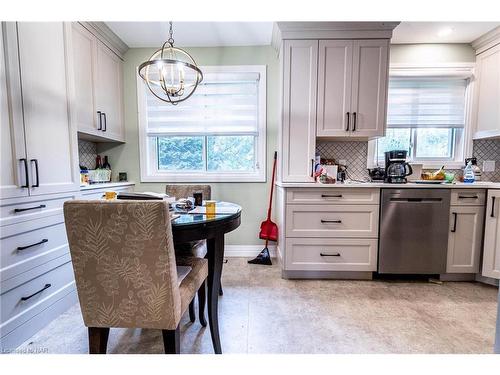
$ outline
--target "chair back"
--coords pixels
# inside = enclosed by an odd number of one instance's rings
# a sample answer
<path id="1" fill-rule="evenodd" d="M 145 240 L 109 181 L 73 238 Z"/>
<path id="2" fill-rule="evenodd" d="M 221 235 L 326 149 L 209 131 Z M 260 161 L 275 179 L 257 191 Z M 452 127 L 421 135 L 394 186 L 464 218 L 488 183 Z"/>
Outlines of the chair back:
<path id="1" fill-rule="evenodd" d="M 85 325 L 91 327 L 153 328 L 165 329 L 176 329 L 181 317 L 181 300 L 177 278 L 176 265 L 168 205 L 165 201 L 89 201 L 67 201 L 64 205 L 65 224 L 75 276 L 78 295 Z"/>
<path id="2" fill-rule="evenodd" d="M 166 185 L 166 194 L 174 197 L 177 199 L 192 197 L 194 192 L 201 191 L 203 195 L 204 200 L 211 200 L 211 185 Z"/>

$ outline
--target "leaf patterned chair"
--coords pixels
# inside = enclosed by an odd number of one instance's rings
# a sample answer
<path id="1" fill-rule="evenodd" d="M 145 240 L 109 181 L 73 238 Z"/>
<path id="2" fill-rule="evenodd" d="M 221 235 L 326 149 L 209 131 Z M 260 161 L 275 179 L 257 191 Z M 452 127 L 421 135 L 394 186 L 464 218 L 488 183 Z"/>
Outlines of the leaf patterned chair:
<path id="1" fill-rule="evenodd" d="M 166 194 L 177 199 L 192 197 L 194 192 L 202 192 L 203 200 L 211 200 L 211 185 L 191 185 L 181 184 L 179 185 L 166 185 Z M 199 241 L 193 241 L 176 247 L 176 254 L 181 257 L 184 256 L 193 256 L 202 258 L 206 257 L 207 251 L 206 241 L 204 239 Z M 198 296 L 200 321 L 202 325 L 206 325 L 204 317 L 204 307 L 205 303 L 200 301 L 200 296 Z M 189 307 L 189 314 L 191 322 L 195 322 L 194 298 Z M 223 295 L 222 285 L 219 291 L 219 295 Z"/>
<path id="2" fill-rule="evenodd" d="M 90 353 L 106 353 L 107 342 L 110 327 L 162 329 L 165 353 L 180 353 L 179 322 L 198 290 L 205 290 L 208 273 L 207 260 L 201 258 L 185 257 L 176 261 L 168 205 L 165 201 L 69 201 L 64 203 L 64 212 L 66 227 L 78 294 L 84 322 L 88 329 Z"/>

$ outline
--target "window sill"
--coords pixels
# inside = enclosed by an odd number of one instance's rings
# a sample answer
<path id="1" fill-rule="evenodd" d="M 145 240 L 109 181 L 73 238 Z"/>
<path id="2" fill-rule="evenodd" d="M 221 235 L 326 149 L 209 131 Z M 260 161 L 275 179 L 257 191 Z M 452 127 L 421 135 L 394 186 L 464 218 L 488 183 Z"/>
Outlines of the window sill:
<path id="1" fill-rule="evenodd" d="M 264 174 L 258 173 L 260 174 L 246 174 L 244 175 L 230 174 L 225 175 L 223 174 L 159 174 L 155 175 L 141 176 L 141 182 L 160 182 L 169 183 L 173 182 L 177 183 L 184 182 L 195 182 L 199 183 L 210 182 L 214 183 L 217 182 L 245 183 L 260 182 L 266 182 L 266 178 Z"/>

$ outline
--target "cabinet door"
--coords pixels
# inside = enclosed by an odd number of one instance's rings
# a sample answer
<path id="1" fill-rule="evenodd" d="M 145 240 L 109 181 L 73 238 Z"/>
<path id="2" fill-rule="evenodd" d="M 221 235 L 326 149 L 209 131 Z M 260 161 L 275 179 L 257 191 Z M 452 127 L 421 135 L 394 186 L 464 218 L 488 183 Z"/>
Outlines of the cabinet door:
<path id="1" fill-rule="evenodd" d="M 383 136 L 385 131 L 388 78 L 388 44 L 389 40 L 355 40 L 353 46 L 353 65 L 351 111 L 353 112 L 351 129 L 353 137 L 372 137 Z"/>
<path id="2" fill-rule="evenodd" d="M 21 93 L 17 50 L 17 31 L 15 23 L 2 23 L 0 29 L 0 137 L 1 147 L 0 154 L 1 158 L 0 185 L 0 199 L 28 196 L 28 187 L 26 151 L 24 137 L 24 127 L 22 115 Z M 6 41 L 4 46 L 4 36 Z"/>
<path id="3" fill-rule="evenodd" d="M 72 46 L 74 94 L 75 102 L 75 119 L 78 131 L 94 135 L 102 135 L 98 128 L 99 121 L 97 113 L 95 109 L 95 72 L 96 58 L 95 54 L 96 48 L 96 38 L 85 28 L 80 24 L 75 21 L 72 25 L 72 39 L 71 48 Z"/>
<path id="4" fill-rule="evenodd" d="M 316 121 L 316 104 L 317 90 L 318 40 L 285 40 L 283 51 L 283 110 L 282 119 L 283 123 L 282 138 L 282 157 L 283 161 L 282 182 L 314 182 L 313 174 L 315 153 Z"/>
<path id="5" fill-rule="evenodd" d="M 103 112 L 102 125 L 102 136 L 119 141 L 124 141 L 123 107 L 122 92 L 122 60 L 101 42 L 97 40 L 97 63 L 96 67 L 97 71 L 97 77 L 96 85 L 97 103 L 96 110 Z"/>
<path id="6" fill-rule="evenodd" d="M 486 138 L 492 136 L 500 136 L 500 45 L 497 46 L 478 55 L 476 64 L 478 69 L 477 100 L 477 126 L 475 138 Z"/>
<path id="7" fill-rule="evenodd" d="M 63 22 L 46 22 L 42 23 L 20 22 L 18 26 L 19 60 L 21 75 L 22 96 L 27 154 L 30 165 L 31 177 L 30 182 L 31 186 L 30 195 L 36 195 L 79 190 L 76 128 L 71 126 L 70 98 L 68 94 L 67 47 L 68 47 Z"/>
<path id="8" fill-rule="evenodd" d="M 482 241 L 483 227 L 484 207 L 480 206 L 451 206 L 450 231 L 448 241 L 447 266 L 446 273 L 475 273 L 479 272 L 479 261 Z"/>
<path id="9" fill-rule="evenodd" d="M 482 275 L 488 277 L 500 279 L 500 190 L 488 190 L 488 202 L 486 210 L 484 243 L 483 252 L 483 264 Z"/>
<path id="10" fill-rule="evenodd" d="M 321 40 L 319 44 L 318 87 L 317 130 L 317 136 L 325 136 L 346 137 L 350 135 L 349 128 L 351 97 L 352 57 L 352 50 L 353 42 L 350 40 Z"/>

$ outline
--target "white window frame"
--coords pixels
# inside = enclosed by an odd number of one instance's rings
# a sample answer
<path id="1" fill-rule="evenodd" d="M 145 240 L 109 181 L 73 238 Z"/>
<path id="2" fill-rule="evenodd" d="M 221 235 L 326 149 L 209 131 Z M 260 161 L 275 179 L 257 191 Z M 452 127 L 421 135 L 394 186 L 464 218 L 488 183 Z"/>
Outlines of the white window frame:
<path id="1" fill-rule="evenodd" d="M 147 120 L 146 85 L 137 73 L 138 121 L 141 182 L 266 182 L 266 176 L 267 154 L 266 150 L 267 132 L 267 94 L 266 65 L 224 65 L 222 66 L 200 66 L 202 72 L 211 73 L 246 72 L 259 73 L 258 96 L 258 134 L 255 145 L 255 157 L 256 169 L 252 172 L 230 171 L 167 171 L 158 169 L 156 142 L 146 134 Z"/>
<path id="2" fill-rule="evenodd" d="M 391 64 L 389 70 L 389 77 L 426 77 L 459 78 L 468 79 L 465 96 L 465 125 L 462 132 L 463 146 L 462 150 L 456 150 L 453 160 L 435 158 L 427 160 L 423 158 L 414 161 L 409 160 L 417 164 L 423 164 L 423 169 L 429 169 L 440 168 L 444 165 L 448 169 L 458 169 L 464 166 L 464 158 L 472 156 L 473 137 L 472 105 L 474 94 L 474 81 L 475 63 L 449 63 L 447 64 L 417 65 L 409 64 Z M 372 168 L 378 166 L 384 166 L 384 161 L 380 162 L 376 158 L 377 139 L 368 141 L 368 152 L 367 167 Z M 460 144 L 459 139 L 455 139 L 455 149 Z"/>

